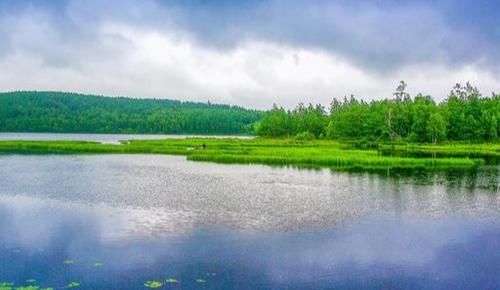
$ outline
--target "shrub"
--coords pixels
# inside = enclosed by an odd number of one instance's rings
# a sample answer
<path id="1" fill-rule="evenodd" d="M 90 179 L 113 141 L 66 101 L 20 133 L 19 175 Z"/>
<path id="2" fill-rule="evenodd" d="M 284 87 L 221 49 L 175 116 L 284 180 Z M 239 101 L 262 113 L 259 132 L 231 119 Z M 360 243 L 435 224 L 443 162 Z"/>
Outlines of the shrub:
<path id="1" fill-rule="evenodd" d="M 297 141 L 305 141 L 314 140 L 315 138 L 314 134 L 308 131 L 303 131 L 305 132 L 298 133 L 295 137 L 294 139 Z"/>

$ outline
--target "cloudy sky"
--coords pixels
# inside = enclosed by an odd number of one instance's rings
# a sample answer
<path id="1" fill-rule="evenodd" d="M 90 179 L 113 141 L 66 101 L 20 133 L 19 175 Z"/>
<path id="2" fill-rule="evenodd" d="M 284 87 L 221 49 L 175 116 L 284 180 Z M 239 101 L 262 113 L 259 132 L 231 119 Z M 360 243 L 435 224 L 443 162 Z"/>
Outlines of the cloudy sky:
<path id="1" fill-rule="evenodd" d="M 442 100 L 456 82 L 472 81 L 486 95 L 500 91 L 500 2 L 495 0 L 473 1 L 458 0 L 386 1 L 358 1 L 274 0 L 239 1 L 83 0 L 0 0 L 0 91 L 23 90 L 52 90 L 141 97 L 150 97 L 228 103 L 257 108 L 268 108 L 275 102 L 289 108 L 301 101 L 327 104 L 331 98 L 354 94 L 365 99 L 389 98 L 400 79 L 404 79 L 409 84 L 408 91 L 413 94 L 421 92 Z"/>

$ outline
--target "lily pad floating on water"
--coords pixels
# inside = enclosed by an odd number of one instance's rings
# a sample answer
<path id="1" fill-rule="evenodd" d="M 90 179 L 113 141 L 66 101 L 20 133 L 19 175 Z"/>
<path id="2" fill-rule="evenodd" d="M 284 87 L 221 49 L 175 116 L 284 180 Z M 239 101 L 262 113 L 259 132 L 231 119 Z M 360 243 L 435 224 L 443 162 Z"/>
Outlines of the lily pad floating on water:
<path id="1" fill-rule="evenodd" d="M 163 284 L 161 282 L 157 281 L 147 281 L 144 285 L 145 287 L 150 288 L 159 288 L 163 286 Z"/>
<path id="2" fill-rule="evenodd" d="M 32 285 L 28 286 L 23 286 L 19 287 L 9 286 L 3 287 L 0 283 L 0 290 L 53 290 L 55 289 L 48 287 L 50 288 L 42 288 L 39 286 Z"/>
<path id="3" fill-rule="evenodd" d="M 63 261 L 63 263 L 69 265 L 70 264 L 74 264 L 74 261 L 72 260 L 67 260 Z"/>
<path id="4" fill-rule="evenodd" d="M 100 262 L 96 262 L 95 264 L 94 262 L 94 267 L 100 267 L 104 264 Z"/>
<path id="5" fill-rule="evenodd" d="M 167 283 L 178 283 L 178 280 L 174 278 L 169 278 L 164 281 Z"/>
<path id="6" fill-rule="evenodd" d="M 200 278 L 195 280 L 197 281 L 195 282 L 200 283 L 206 283 L 206 280 Z"/>
<path id="7" fill-rule="evenodd" d="M 14 283 L 8 282 L 0 282 L 0 290 L 9 290 L 13 289 Z"/>
<path id="8" fill-rule="evenodd" d="M 80 283 L 78 282 L 73 282 L 69 283 L 66 287 L 67 288 L 72 288 L 79 287 L 80 285 Z"/>

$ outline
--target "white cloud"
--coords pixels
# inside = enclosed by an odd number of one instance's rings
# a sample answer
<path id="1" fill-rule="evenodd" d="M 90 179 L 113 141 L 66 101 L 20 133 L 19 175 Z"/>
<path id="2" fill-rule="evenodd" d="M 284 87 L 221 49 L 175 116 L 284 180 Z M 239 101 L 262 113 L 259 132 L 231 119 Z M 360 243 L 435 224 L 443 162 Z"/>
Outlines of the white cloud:
<path id="1" fill-rule="evenodd" d="M 38 29 L 24 29 L 22 39 L 30 39 L 31 34 L 38 34 L 40 29 L 50 32 L 50 38 L 36 37 L 37 44 L 15 40 L 15 49 L 0 58 L 0 90 L 58 90 L 140 97 L 152 97 L 227 103 L 259 108 L 269 108 L 274 101 L 289 108 L 300 102 L 319 102 L 327 105 L 332 97 L 339 97 L 353 93 L 366 99 L 390 97 L 393 90 L 399 80 L 405 79 L 411 93 L 421 92 L 431 94 L 438 100 L 442 100 L 455 83 L 469 80 L 487 94 L 499 88 L 500 76 L 471 64 L 452 69 L 444 64 L 418 63 L 407 65 L 385 74 L 365 69 L 350 62 L 345 58 L 326 51 L 309 48 L 303 48 L 267 41 L 249 40 L 241 42 L 232 49 L 221 50 L 206 47 L 194 40 L 186 33 L 138 27 L 118 22 L 103 22 L 89 43 L 77 43 L 69 41 L 48 21 L 42 21 Z M 24 21 L 15 20 L 10 23 L 11 27 L 24 25 Z M 12 39 L 20 39 L 19 35 L 13 35 Z M 17 34 L 20 29 L 12 29 Z"/>

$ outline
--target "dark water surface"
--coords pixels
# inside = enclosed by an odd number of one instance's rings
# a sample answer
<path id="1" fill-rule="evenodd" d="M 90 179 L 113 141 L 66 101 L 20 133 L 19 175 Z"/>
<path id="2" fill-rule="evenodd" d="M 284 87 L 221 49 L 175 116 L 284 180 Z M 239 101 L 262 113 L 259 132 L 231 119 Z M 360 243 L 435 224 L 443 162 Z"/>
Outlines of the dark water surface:
<path id="1" fill-rule="evenodd" d="M 500 166 L 486 166 L 475 171 L 427 173 L 421 172 L 342 173 L 325 170 L 306 170 L 247 165 L 225 165 L 185 161 L 184 157 L 147 155 L 31 156 L 0 155 L 0 290 L 2 282 L 65 289 L 74 281 L 79 289 L 148 289 L 143 285 L 148 281 L 162 282 L 162 289 L 500 289 Z"/>

